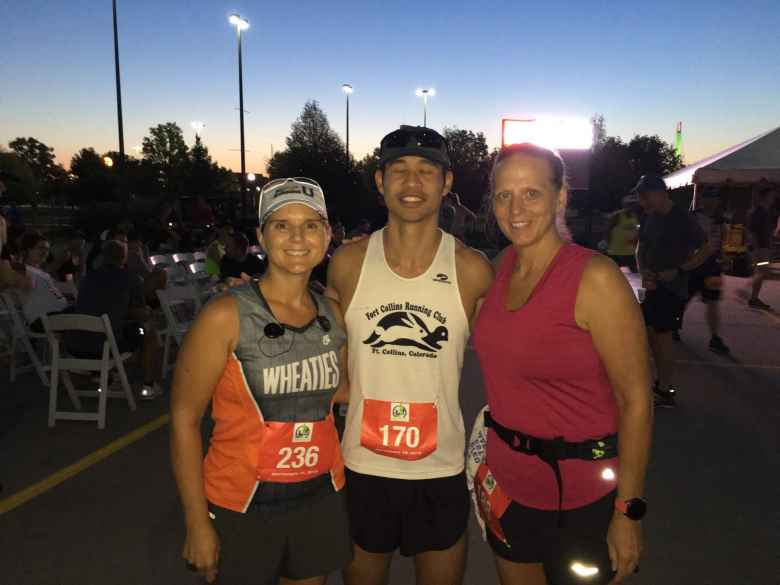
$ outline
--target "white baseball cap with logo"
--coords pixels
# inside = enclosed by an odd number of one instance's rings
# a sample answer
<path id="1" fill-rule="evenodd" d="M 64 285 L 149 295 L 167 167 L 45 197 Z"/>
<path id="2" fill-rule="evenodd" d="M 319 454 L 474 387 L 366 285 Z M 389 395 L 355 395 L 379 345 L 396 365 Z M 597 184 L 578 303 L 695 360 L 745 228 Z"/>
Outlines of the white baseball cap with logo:
<path id="1" fill-rule="evenodd" d="M 324 194 L 321 186 L 314 180 L 303 177 L 294 177 L 276 179 L 269 182 L 264 186 L 260 194 L 258 217 L 261 228 L 272 213 L 284 206 L 291 203 L 299 203 L 307 206 L 314 210 L 324 219 L 328 218 Z"/>

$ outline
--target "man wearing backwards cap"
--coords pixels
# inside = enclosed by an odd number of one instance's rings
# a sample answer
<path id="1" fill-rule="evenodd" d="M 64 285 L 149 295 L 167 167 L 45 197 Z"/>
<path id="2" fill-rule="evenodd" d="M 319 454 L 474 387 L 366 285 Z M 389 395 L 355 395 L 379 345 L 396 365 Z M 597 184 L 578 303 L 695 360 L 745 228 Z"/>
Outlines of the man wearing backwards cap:
<path id="1" fill-rule="evenodd" d="M 464 427 L 457 394 L 470 319 L 492 281 L 492 269 L 484 257 L 437 228 L 439 208 L 453 181 L 447 141 L 435 131 L 423 127 L 403 126 L 382 139 L 375 181 L 388 209 L 388 225 L 362 240 L 340 247 L 331 261 L 328 276 L 329 291 L 345 311 L 349 349 L 350 403 L 342 445 L 347 468 L 348 504 L 355 557 L 344 573 L 346 585 L 382 585 L 386 582 L 392 553 L 400 547 L 401 555 L 414 556 L 419 584 L 462 583 L 465 560 L 465 531 L 470 503 L 464 475 Z"/>
<path id="2" fill-rule="evenodd" d="M 641 224 L 637 249 L 637 263 L 646 293 L 642 308 L 658 377 L 654 387 L 656 407 L 671 408 L 675 406 L 675 389 L 672 384 L 673 364 L 671 353 L 672 349 L 672 332 L 677 329 L 688 294 L 688 271 L 702 263 L 710 252 L 704 244 L 702 231 L 683 209 L 675 205 L 669 197 L 663 178 L 653 175 L 643 175 L 633 190 L 638 195 L 640 204 L 646 215 Z"/>
<path id="3" fill-rule="evenodd" d="M 310 271 L 321 262 L 331 239 L 322 189 L 311 179 L 294 178 L 269 182 L 261 193 L 258 238 L 267 254 L 268 266 L 261 279 L 237 286 L 205 306 L 187 335 L 177 361 L 172 400 L 172 461 L 188 526 L 183 555 L 191 569 L 199 571 L 209 582 L 269 585 L 273 583 L 321 585 L 329 572 L 343 568 L 353 556 L 344 492 L 344 468 L 337 431 L 330 413 L 333 400 L 344 401 L 348 395 L 346 369 L 346 334 L 338 308 L 308 288 Z M 215 426 L 205 461 L 202 457 L 200 420 L 210 401 Z"/>

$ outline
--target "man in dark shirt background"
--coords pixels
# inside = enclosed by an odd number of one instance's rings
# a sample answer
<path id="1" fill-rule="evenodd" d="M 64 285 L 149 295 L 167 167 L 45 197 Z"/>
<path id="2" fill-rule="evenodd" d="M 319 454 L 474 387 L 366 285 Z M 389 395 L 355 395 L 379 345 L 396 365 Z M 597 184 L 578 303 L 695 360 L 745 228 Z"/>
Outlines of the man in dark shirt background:
<path id="1" fill-rule="evenodd" d="M 251 277 L 259 276 L 265 272 L 265 263 L 255 255 L 247 253 L 249 245 L 248 239 L 241 233 L 230 234 L 227 242 L 225 254 L 220 263 L 220 280 L 225 281 L 230 278 L 238 279 L 243 278 L 242 274 Z"/>
<path id="2" fill-rule="evenodd" d="M 688 295 L 688 278 L 687 271 L 701 264 L 710 253 L 704 245 L 704 237 L 702 231 L 685 210 L 675 205 L 669 197 L 663 178 L 652 175 L 643 175 L 634 190 L 645 213 L 640 229 L 637 250 L 637 261 L 646 291 L 642 307 L 657 373 L 657 380 L 654 386 L 656 406 L 671 408 L 675 406 L 675 389 L 672 383 L 673 367 L 672 354 L 672 332 L 677 329 Z"/>
<path id="3" fill-rule="evenodd" d="M 103 244 L 101 254 L 102 261 L 100 266 L 89 273 L 82 280 L 74 312 L 93 316 L 108 315 L 120 353 L 142 351 L 142 361 L 144 373 L 144 383 L 140 398 L 149 399 L 161 394 L 158 382 L 161 369 L 159 358 L 161 353 L 156 333 L 148 324 L 151 314 L 149 307 L 145 304 L 143 279 L 124 268 L 127 258 L 127 249 L 125 243 L 110 239 Z M 74 331 L 66 334 L 65 341 L 69 350 L 78 357 L 99 358 L 102 353 L 103 335 L 88 332 Z"/>
<path id="4" fill-rule="evenodd" d="M 777 189 L 769 188 L 759 193 L 755 207 L 750 214 L 748 225 L 748 229 L 754 264 L 754 273 L 752 283 L 751 295 L 748 303 L 750 307 L 769 311 L 770 306 L 759 298 L 759 294 L 766 276 L 771 259 L 772 240 L 775 227 L 771 211 L 777 196 Z"/>

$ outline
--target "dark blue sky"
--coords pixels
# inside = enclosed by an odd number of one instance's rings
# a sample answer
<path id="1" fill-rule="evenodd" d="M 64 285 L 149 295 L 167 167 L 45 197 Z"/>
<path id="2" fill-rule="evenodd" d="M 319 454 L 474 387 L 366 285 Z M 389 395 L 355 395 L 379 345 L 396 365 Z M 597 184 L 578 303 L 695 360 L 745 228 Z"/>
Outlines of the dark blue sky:
<path id="1" fill-rule="evenodd" d="M 423 85 L 437 88 L 429 106 L 429 127 L 455 126 L 485 132 L 491 145 L 497 145 L 501 115 L 552 115 L 588 117 L 597 112 L 606 116 L 608 133 L 630 138 L 635 133 L 656 133 L 671 142 L 677 120 L 684 122 L 684 154 L 688 163 L 780 124 L 780 10 L 777 0 L 710 2 L 696 0 L 633 2 L 335 2 L 307 1 L 275 2 L 203 0 L 119 0 L 120 34 L 126 147 L 129 154 L 153 124 L 174 120 L 183 127 L 188 141 L 192 140 L 191 120 L 202 120 L 206 125 L 203 137 L 213 156 L 223 164 L 238 167 L 237 73 L 235 32 L 226 19 L 235 10 L 250 20 L 251 28 L 244 32 L 244 71 L 248 169 L 262 171 L 272 146 L 278 150 L 306 100 L 318 99 L 335 129 L 344 135 L 344 99 L 339 87 L 346 81 L 356 88 L 351 101 L 351 147 L 358 158 L 373 148 L 384 133 L 401 123 L 421 123 L 422 106 L 413 89 Z M 110 0 L 0 0 L 0 145 L 20 135 L 33 135 L 53 147 L 66 165 L 74 151 L 86 145 L 101 151 L 117 148 Z"/>

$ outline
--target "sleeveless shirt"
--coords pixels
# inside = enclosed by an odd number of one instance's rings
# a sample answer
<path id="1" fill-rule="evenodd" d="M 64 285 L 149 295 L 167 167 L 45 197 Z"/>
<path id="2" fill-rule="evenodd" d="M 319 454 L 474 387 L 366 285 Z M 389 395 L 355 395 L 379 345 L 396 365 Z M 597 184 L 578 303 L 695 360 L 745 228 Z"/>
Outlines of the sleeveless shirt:
<path id="1" fill-rule="evenodd" d="M 349 345 L 350 400 L 342 446 L 346 466 L 357 473 L 400 479 L 427 479 L 456 475 L 464 469 L 465 432 L 458 393 L 465 344 L 469 334 L 469 327 L 459 290 L 455 258 L 455 239 L 443 231 L 437 252 L 429 268 L 422 274 L 413 278 L 404 278 L 392 271 L 386 260 L 383 239 L 384 229 L 371 235 L 355 293 L 345 315 Z M 402 460 L 378 454 L 361 445 L 361 429 L 365 398 L 384 401 L 431 402 L 436 404 L 437 422 L 436 450 L 428 456 L 415 461 Z"/>
<path id="2" fill-rule="evenodd" d="M 507 290 L 517 256 L 515 250 L 510 248 L 501 262 L 496 279 L 483 304 L 474 332 L 474 344 L 481 364 L 487 397 L 492 415 L 501 425 L 544 440 L 559 437 L 571 442 L 599 438 L 617 431 L 618 411 L 612 388 L 589 332 L 582 330 L 575 321 L 575 302 L 585 266 L 595 252 L 569 243 L 561 248 L 536 286 L 525 305 L 514 311 L 506 310 Z M 537 457 L 514 451 L 490 429 L 487 444 L 487 462 L 494 476 L 510 498 L 528 507 L 554 511 L 558 506 L 558 493 L 553 469 Z M 588 461 L 570 459 L 559 461 L 563 482 L 563 509 L 577 508 L 595 501 L 616 488 L 616 481 L 602 478 L 603 471 L 609 467 L 617 476 L 617 459 Z"/>
<path id="3" fill-rule="evenodd" d="M 265 421 L 294 422 L 310 422 L 323 420 L 329 415 L 333 395 L 340 381 L 339 352 L 346 341 L 346 334 L 332 313 L 325 299 L 312 292 L 319 316 L 325 316 L 331 325 L 328 332 L 316 319 L 304 327 L 298 328 L 287 325 L 282 336 L 272 339 L 265 336 L 264 327 L 270 323 L 277 323 L 255 281 L 229 290 L 236 301 L 239 317 L 239 339 L 235 350 L 229 358 L 215 391 L 212 402 L 212 415 L 215 425 L 204 464 L 206 498 L 216 505 L 244 513 L 251 503 L 268 512 L 284 511 L 314 496 L 332 492 L 330 477 L 326 475 L 297 483 L 258 482 L 256 473 L 257 455 L 262 447 L 262 434 Z"/>

